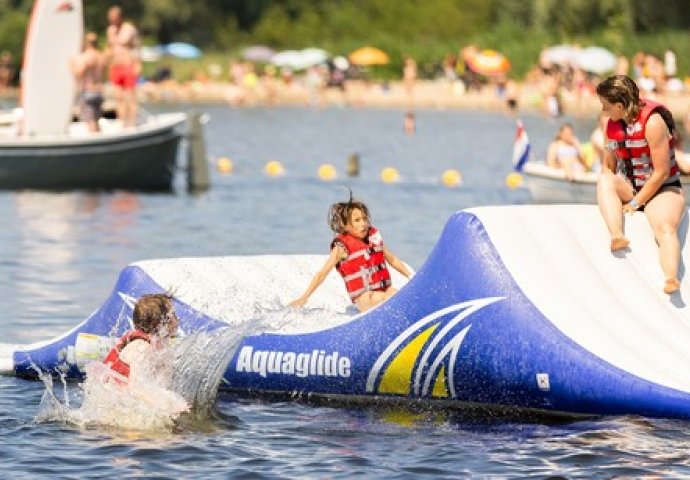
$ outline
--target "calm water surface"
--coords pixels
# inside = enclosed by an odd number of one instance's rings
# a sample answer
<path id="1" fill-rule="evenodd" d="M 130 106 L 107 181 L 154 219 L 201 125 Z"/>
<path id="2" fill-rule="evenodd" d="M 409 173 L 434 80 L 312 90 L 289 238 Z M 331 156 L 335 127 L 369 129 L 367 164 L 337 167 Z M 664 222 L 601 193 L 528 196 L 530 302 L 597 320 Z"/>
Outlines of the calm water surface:
<path id="1" fill-rule="evenodd" d="M 236 169 L 231 176 L 213 172 L 211 191 L 197 196 L 75 192 L 66 193 L 0 192 L 0 304 L 0 343 L 24 343 L 50 338 L 72 327 L 100 305 L 113 286 L 120 270 L 133 261 L 161 257 L 262 254 L 326 253 L 330 236 L 325 220 L 328 204 L 347 198 L 346 185 L 370 205 L 374 223 L 383 231 L 392 250 L 415 268 L 420 268 L 451 212 L 472 206 L 529 203 L 525 189 L 508 190 L 503 183 L 509 170 L 515 119 L 499 114 L 476 112 L 418 111 L 416 136 L 402 134 L 403 111 L 358 109 L 232 109 L 221 106 L 195 107 L 211 114 L 206 129 L 208 155 L 212 159 L 231 157 Z M 0 464 L 6 478 L 160 477 L 165 478 L 342 478 L 358 477 L 420 478 L 456 477 L 535 478 L 690 477 L 687 422 L 619 416 L 558 424 L 466 417 L 456 413 L 420 412 L 388 408 L 339 408 L 221 396 L 213 419 L 169 433 L 141 433 L 34 422 L 44 387 L 41 383 L 0 376 Z M 525 122 L 536 154 L 541 157 L 560 123 L 540 117 L 525 117 Z M 442 171 L 452 168 L 462 171 L 463 186 L 449 189 L 441 184 Z M 353 180 L 344 176 L 346 159 L 354 152 L 361 156 L 361 175 Z M 324 162 L 334 164 L 341 176 L 333 182 L 319 181 L 316 171 Z M 279 160 L 286 169 L 282 178 L 268 178 L 262 171 L 268 160 Z M 382 184 L 378 175 L 385 166 L 397 167 L 402 180 L 395 184 Z M 594 119 L 572 120 L 581 139 L 589 135 Z"/>

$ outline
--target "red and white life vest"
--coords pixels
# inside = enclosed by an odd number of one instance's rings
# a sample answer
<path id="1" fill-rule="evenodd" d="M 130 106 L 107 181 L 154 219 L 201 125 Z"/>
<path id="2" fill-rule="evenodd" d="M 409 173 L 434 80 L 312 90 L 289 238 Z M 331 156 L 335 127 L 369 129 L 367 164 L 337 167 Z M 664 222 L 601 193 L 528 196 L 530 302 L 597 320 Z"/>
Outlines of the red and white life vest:
<path id="1" fill-rule="evenodd" d="M 368 233 L 365 238 L 366 242 L 347 233 L 338 235 L 332 242 L 331 247 L 338 242 L 343 245 L 349 256 L 337 264 L 336 268 L 343 278 L 347 290 L 353 303 L 363 292 L 385 290 L 391 285 L 391 279 L 385 258 L 383 240 L 376 228 L 370 227 Z"/>
<path id="2" fill-rule="evenodd" d="M 122 360 L 120 357 L 120 353 L 125 346 L 135 340 L 143 340 L 149 343 L 151 342 L 150 336 L 147 334 L 139 330 L 126 332 L 117 343 L 110 351 L 103 361 L 112 370 L 129 379 L 130 371 L 130 365 Z"/>
<path id="3" fill-rule="evenodd" d="M 607 149 L 613 152 L 618 161 L 618 170 L 624 173 L 630 180 L 635 191 L 640 191 L 651 175 L 653 170 L 649 145 L 646 139 L 646 128 L 647 122 L 652 113 L 660 113 L 672 134 L 675 126 L 671 112 L 661 104 L 645 99 L 637 119 L 632 124 L 627 125 L 622 121 L 608 121 L 606 133 L 608 138 Z M 671 135 L 669 141 L 670 160 L 671 166 L 669 176 L 663 184 L 667 185 L 679 180 L 680 172 L 675 160 L 674 145 Z"/>

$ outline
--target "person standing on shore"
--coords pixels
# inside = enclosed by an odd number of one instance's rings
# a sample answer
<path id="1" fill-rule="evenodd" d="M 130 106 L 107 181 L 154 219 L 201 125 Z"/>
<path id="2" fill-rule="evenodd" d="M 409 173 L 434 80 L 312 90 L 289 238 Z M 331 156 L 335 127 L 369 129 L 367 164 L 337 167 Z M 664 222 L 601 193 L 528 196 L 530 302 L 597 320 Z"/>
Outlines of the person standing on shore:
<path id="1" fill-rule="evenodd" d="M 105 55 L 98 49 L 97 42 L 98 38 L 95 33 L 90 32 L 85 35 L 83 51 L 77 56 L 70 59 L 70 65 L 73 73 L 78 82 L 79 94 L 79 114 L 80 120 L 86 123 L 90 132 L 96 132 L 100 131 L 98 121 L 101 115 L 101 109 L 103 101 L 103 84 L 106 61 Z"/>
<path id="2" fill-rule="evenodd" d="M 110 80 L 116 90 L 117 114 L 127 128 L 136 125 L 137 110 L 136 85 L 141 72 L 140 41 L 138 30 L 131 22 L 123 20 L 121 7 L 113 6 L 108 11 L 107 43 L 108 47 L 108 55 L 110 63 Z"/>
<path id="3" fill-rule="evenodd" d="M 628 248 L 630 242 L 623 234 L 623 214 L 643 210 L 653 230 L 659 249 L 661 268 L 665 276 L 663 291 L 669 295 L 679 290 L 680 282 L 677 277 L 680 260 L 680 243 L 677 231 L 685 212 L 684 194 L 680 183 L 678 166 L 675 160 L 672 137 L 675 127 L 672 115 L 664 105 L 639 97 L 639 88 L 629 76 L 616 75 L 606 79 L 597 86 L 597 94 L 602 105 L 602 111 L 609 118 L 606 129 L 606 149 L 600 177 L 597 186 L 597 198 L 600 210 L 611 237 L 610 250 L 614 252 Z"/>
<path id="4" fill-rule="evenodd" d="M 418 76 L 418 71 L 417 62 L 410 55 L 404 57 L 403 70 L 403 80 L 408 100 L 408 108 L 414 108 L 414 91 Z"/>

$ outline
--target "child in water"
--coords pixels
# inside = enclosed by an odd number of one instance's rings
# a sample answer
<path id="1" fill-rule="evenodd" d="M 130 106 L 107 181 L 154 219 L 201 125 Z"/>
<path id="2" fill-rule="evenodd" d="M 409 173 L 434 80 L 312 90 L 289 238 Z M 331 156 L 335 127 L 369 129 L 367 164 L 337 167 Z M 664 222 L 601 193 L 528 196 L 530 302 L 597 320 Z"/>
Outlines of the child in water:
<path id="1" fill-rule="evenodd" d="M 166 294 L 149 294 L 141 297 L 136 303 L 133 314 L 134 330 L 126 332 L 108 354 L 101 365 L 106 369 L 93 368 L 86 374 L 95 373 L 100 379 L 100 385 L 111 385 L 110 393 L 120 399 L 113 404 L 114 411 L 118 411 L 115 405 L 121 405 L 126 398 L 125 406 L 135 400 L 149 422 L 162 418 L 166 420 L 174 418 L 181 413 L 189 411 L 189 406 L 183 397 L 170 389 L 173 373 L 173 353 L 165 346 L 176 334 L 178 327 L 178 319 L 170 296 Z M 99 398 L 92 384 L 88 390 L 94 397 L 94 401 Z M 121 420 L 112 420 L 111 423 L 120 424 Z"/>
<path id="2" fill-rule="evenodd" d="M 393 295 L 397 290 L 391 286 L 391 277 L 388 268 L 388 263 L 404 276 L 410 279 L 411 273 L 405 264 L 401 261 L 384 245 L 380 232 L 369 223 L 369 210 L 363 202 L 353 200 L 350 194 L 350 201 L 332 204 L 329 210 L 329 225 L 336 235 L 332 242 L 330 255 L 320 270 L 313 278 L 302 296 L 290 303 L 290 307 L 302 307 L 311 295 L 323 282 L 332 268 L 336 268 L 343 278 L 347 290 L 353 303 L 355 303 L 361 312 L 367 311 Z"/>
<path id="3" fill-rule="evenodd" d="M 141 297 L 136 303 L 133 314 L 133 321 L 134 329 L 125 333 L 104 359 L 104 363 L 114 372 L 114 376 L 119 382 L 127 383 L 131 372 L 131 366 L 139 363 L 151 356 L 152 352 L 161 348 L 162 343 L 176 334 L 178 326 L 178 320 L 170 296 L 163 294 L 149 294 Z"/>

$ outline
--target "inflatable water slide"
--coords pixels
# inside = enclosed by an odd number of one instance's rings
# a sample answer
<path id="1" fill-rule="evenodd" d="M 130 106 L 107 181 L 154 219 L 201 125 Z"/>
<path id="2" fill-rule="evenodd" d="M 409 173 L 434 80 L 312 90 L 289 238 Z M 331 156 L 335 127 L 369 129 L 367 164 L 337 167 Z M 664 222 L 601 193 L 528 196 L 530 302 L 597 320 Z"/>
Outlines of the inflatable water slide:
<path id="1" fill-rule="evenodd" d="M 142 261 L 124 268 L 110 297 L 84 322 L 60 337 L 37 344 L 13 347 L 0 356 L 0 372 L 35 377 L 34 367 L 74 377 L 80 376 L 87 361 L 101 359 L 116 337 L 129 328 L 134 300 L 144 293 L 173 291 L 183 334 L 229 327 L 246 331 L 225 373 L 221 388 L 251 394 L 379 402 L 427 403 L 445 408 L 475 407 L 551 415 L 631 414 L 661 417 L 690 418 L 690 312 L 690 283 L 684 271 L 690 257 L 687 214 L 680 231 L 683 247 L 682 290 L 670 296 L 662 292 L 664 278 L 658 263 L 658 249 L 645 216 L 640 212 L 626 218 L 626 234 L 631 240 L 631 249 L 615 255 L 608 250 L 608 235 L 595 205 L 476 207 L 452 215 L 426 262 L 395 296 L 369 312 L 358 314 L 349 307 L 341 280 L 333 273 L 311 299 L 307 310 L 297 311 L 282 306 L 299 294 L 325 259 L 322 255 L 189 258 Z"/>

